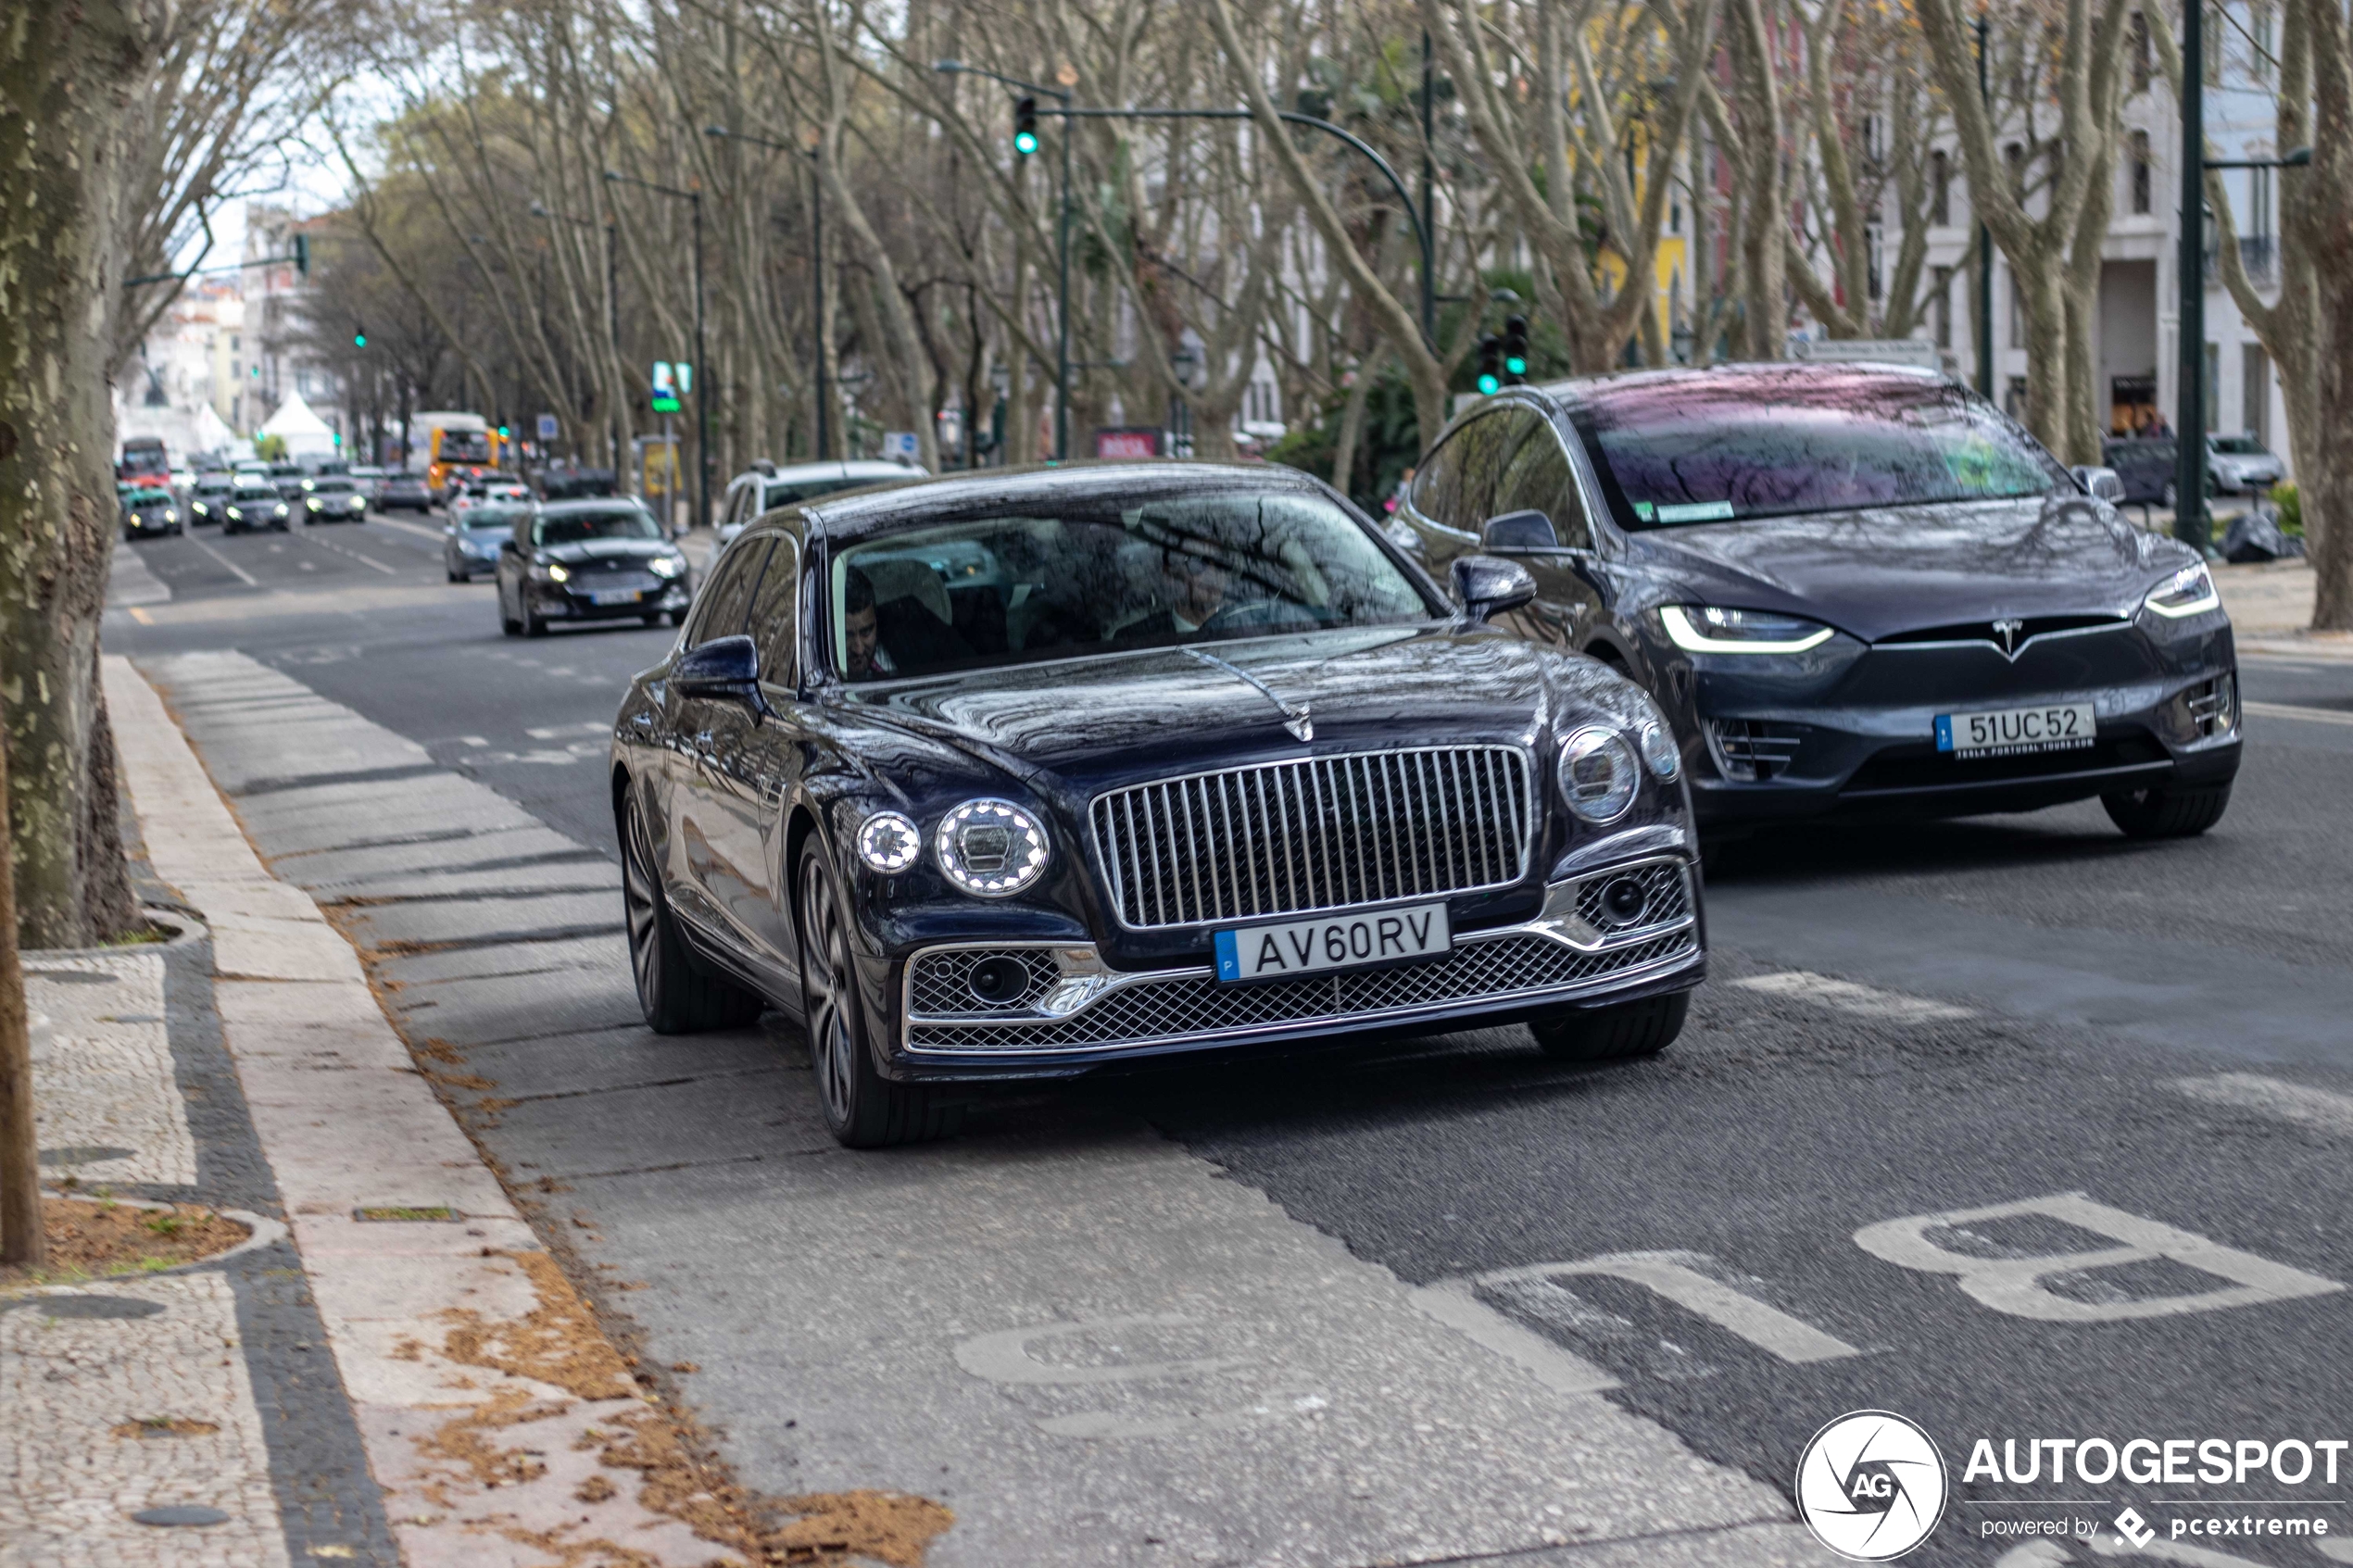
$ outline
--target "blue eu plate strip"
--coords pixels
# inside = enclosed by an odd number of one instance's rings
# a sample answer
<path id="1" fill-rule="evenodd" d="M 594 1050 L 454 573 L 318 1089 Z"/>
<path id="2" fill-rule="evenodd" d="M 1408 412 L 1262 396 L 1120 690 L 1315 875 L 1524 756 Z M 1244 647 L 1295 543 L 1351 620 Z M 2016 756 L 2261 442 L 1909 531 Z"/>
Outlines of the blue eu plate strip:
<path id="1" fill-rule="evenodd" d="M 1214 947 L 1218 977 L 1222 980 L 1237 980 L 1240 975 L 1235 932 L 1228 930 L 1214 933 Z"/>
<path id="2" fill-rule="evenodd" d="M 1955 749 L 1952 730 L 1952 719 L 1950 715 L 1938 715 L 1933 720 L 1936 746 L 1939 751 L 1950 751 Z"/>

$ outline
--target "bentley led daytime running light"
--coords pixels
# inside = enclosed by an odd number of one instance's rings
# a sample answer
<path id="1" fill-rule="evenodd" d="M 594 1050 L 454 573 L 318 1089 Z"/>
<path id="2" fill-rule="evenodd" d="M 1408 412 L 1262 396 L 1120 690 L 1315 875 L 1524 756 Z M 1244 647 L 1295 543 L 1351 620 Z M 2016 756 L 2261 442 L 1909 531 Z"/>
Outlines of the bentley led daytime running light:
<path id="1" fill-rule="evenodd" d="M 2197 563 L 2176 571 L 2166 583 L 2149 593 L 2145 601 L 2146 608 L 2168 618 L 2184 618 L 2215 609 L 2220 606 L 2219 594 L 2205 563 Z"/>
<path id="2" fill-rule="evenodd" d="M 1633 800 L 1639 781 L 1639 768 L 1633 749 L 1623 734 L 1614 729 L 1594 725 L 1578 729 L 1562 744 L 1556 770 L 1562 794 L 1573 813 L 1594 824 L 1610 822 L 1624 814 Z"/>
<path id="3" fill-rule="evenodd" d="M 883 810 L 865 819 L 857 834 L 857 849 L 861 859 L 872 870 L 882 874 L 896 874 L 911 869 L 920 857 L 922 845 L 921 833 L 912 820 L 896 810 Z"/>
<path id="4" fill-rule="evenodd" d="M 1758 655 L 1802 653 L 1819 646 L 1833 634 L 1830 627 L 1804 621 L 1798 618 L 1749 611 L 1669 605 L 1661 608 L 1659 614 L 1669 637 L 1677 646 L 1688 652 Z M 1722 635 L 1718 633 L 1758 623 L 1779 623 L 1793 629 L 1812 624 L 1812 630 L 1795 636 L 1770 638 Z"/>
<path id="5" fill-rule="evenodd" d="M 935 836 L 935 854 L 944 876 L 963 891 L 981 897 L 1005 897 L 1023 891 L 1041 876 L 1051 853 L 1044 827 L 1025 809 L 1004 800 L 976 799 L 956 807 L 942 819 Z"/>

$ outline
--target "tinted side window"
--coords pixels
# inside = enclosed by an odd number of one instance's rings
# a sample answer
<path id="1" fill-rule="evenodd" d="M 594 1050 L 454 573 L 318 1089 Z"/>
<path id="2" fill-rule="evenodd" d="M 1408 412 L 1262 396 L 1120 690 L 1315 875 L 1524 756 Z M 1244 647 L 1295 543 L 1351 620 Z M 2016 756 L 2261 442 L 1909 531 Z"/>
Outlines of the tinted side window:
<path id="1" fill-rule="evenodd" d="M 1427 457 L 1416 474 L 1411 494 L 1412 505 L 1422 516 L 1437 522 L 1451 523 L 1453 514 L 1453 498 L 1459 488 L 1459 457 L 1461 431 Z"/>
<path id="2" fill-rule="evenodd" d="M 1542 510 L 1551 519 L 1561 546 L 1580 549 L 1590 545 L 1590 532 L 1572 483 L 1567 455 L 1548 421 L 1536 418 L 1508 461 L 1492 501 L 1491 516 L 1524 509 Z"/>
<path id="3" fill-rule="evenodd" d="M 1490 505 L 1505 445 L 1520 411 L 1505 409 L 1479 415 L 1460 428 L 1445 444 L 1438 456 L 1447 463 L 1443 495 L 1433 492 L 1434 508 L 1421 505 L 1417 480 L 1416 507 L 1429 519 L 1451 528 L 1472 533 L 1493 510 Z"/>
<path id="4" fill-rule="evenodd" d="M 744 631 L 749 608 L 772 539 L 768 535 L 740 540 L 725 551 L 698 595 L 687 642 L 690 646 Z"/>
<path id="5" fill-rule="evenodd" d="M 799 591 L 799 552 L 798 541 L 787 535 L 778 535 L 754 599 L 747 629 L 759 646 L 761 680 L 774 685 L 790 687 L 797 684 L 797 617 Z"/>

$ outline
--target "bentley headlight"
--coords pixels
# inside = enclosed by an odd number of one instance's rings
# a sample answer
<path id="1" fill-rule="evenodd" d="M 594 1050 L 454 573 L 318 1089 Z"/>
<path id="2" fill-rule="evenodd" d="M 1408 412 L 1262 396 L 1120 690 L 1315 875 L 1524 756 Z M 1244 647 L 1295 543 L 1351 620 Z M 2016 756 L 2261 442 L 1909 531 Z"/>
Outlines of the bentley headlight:
<path id="1" fill-rule="evenodd" d="M 2147 595 L 2145 601 L 2146 608 L 2163 616 L 2178 619 L 2199 614 L 2217 608 L 2221 603 L 2208 566 L 2201 562 L 2182 569 Z"/>
<path id="2" fill-rule="evenodd" d="M 677 557 L 656 557 L 648 562 L 648 568 L 654 575 L 667 579 L 673 579 L 680 575 L 685 569 L 685 562 Z"/>
<path id="3" fill-rule="evenodd" d="M 1612 728 L 1593 725 L 1576 730 L 1561 746 L 1556 767 L 1560 786 L 1567 803 L 1579 817 L 1594 823 L 1607 823 L 1623 814 L 1631 803 L 1639 782 L 1639 768 L 1633 749 L 1622 734 Z"/>
<path id="4" fill-rule="evenodd" d="M 1002 897 L 1017 894 L 1031 885 L 1042 874 L 1050 856 L 1050 844 L 1042 824 L 1023 809 L 1003 800 L 977 799 L 956 807 L 942 819 L 935 837 L 935 851 L 942 872 L 960 889 L 979 897 Z"/>
<path id="5" fill-rule="evenodd" d="M 921 853 L 921 834 L 915 823 L 904 814 L 892 810 L 883 810 L 865 819 L 857 834 L 857 850 L 861 859 L 873 871 L 886 874 L 902 873 L 914 864 Z"/>
<path id="6" fill-rule="evenodd" d="M 1658 778 L 1669 782 L 1678 776 L 1680 766 L 1680 749 L 1667 725 L 1656 720 L 1648 720 L 1642 724 L 1637 733 L 1637 746 L 1644 762 Z"/>
<path id="7" fill-rule="evenodd" d="M 1659 610 L 1667 633 L 1678 647 L 1689 652 L 1718 654 L 1793 654 L 1807 651 L 1831 637 L 1831 628 L 1804 618 L 1753 610 L 1668 605 Z"/>

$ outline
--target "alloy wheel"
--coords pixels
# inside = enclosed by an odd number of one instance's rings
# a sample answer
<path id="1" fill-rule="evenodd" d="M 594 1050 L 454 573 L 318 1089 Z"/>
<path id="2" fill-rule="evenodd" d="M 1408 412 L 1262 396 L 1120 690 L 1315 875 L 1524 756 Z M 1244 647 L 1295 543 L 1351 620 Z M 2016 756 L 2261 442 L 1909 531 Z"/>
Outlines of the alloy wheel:
<path id="1" fill-rule="evenodd" d="M 660 892 L 654 870 L 649 835 L 634 793 L 627 809 L 627 833 L 623 868 L 625 921 L 634 978 L 642 1003 L 651 1003 L 659 979 Z"/>
<path id="2" fill-rule="evenodd" d="M 812 855 L 802 861 L 800 882 L 800 922 L 805 1012 L 813 1067 L 829 1122 L 837 1127 L 849 1122 L 854 1093 L 856 1037 L 850 1024 L 848 992 L 851 982 L 846 940 L 828 883 L 817 859 Z"/>

